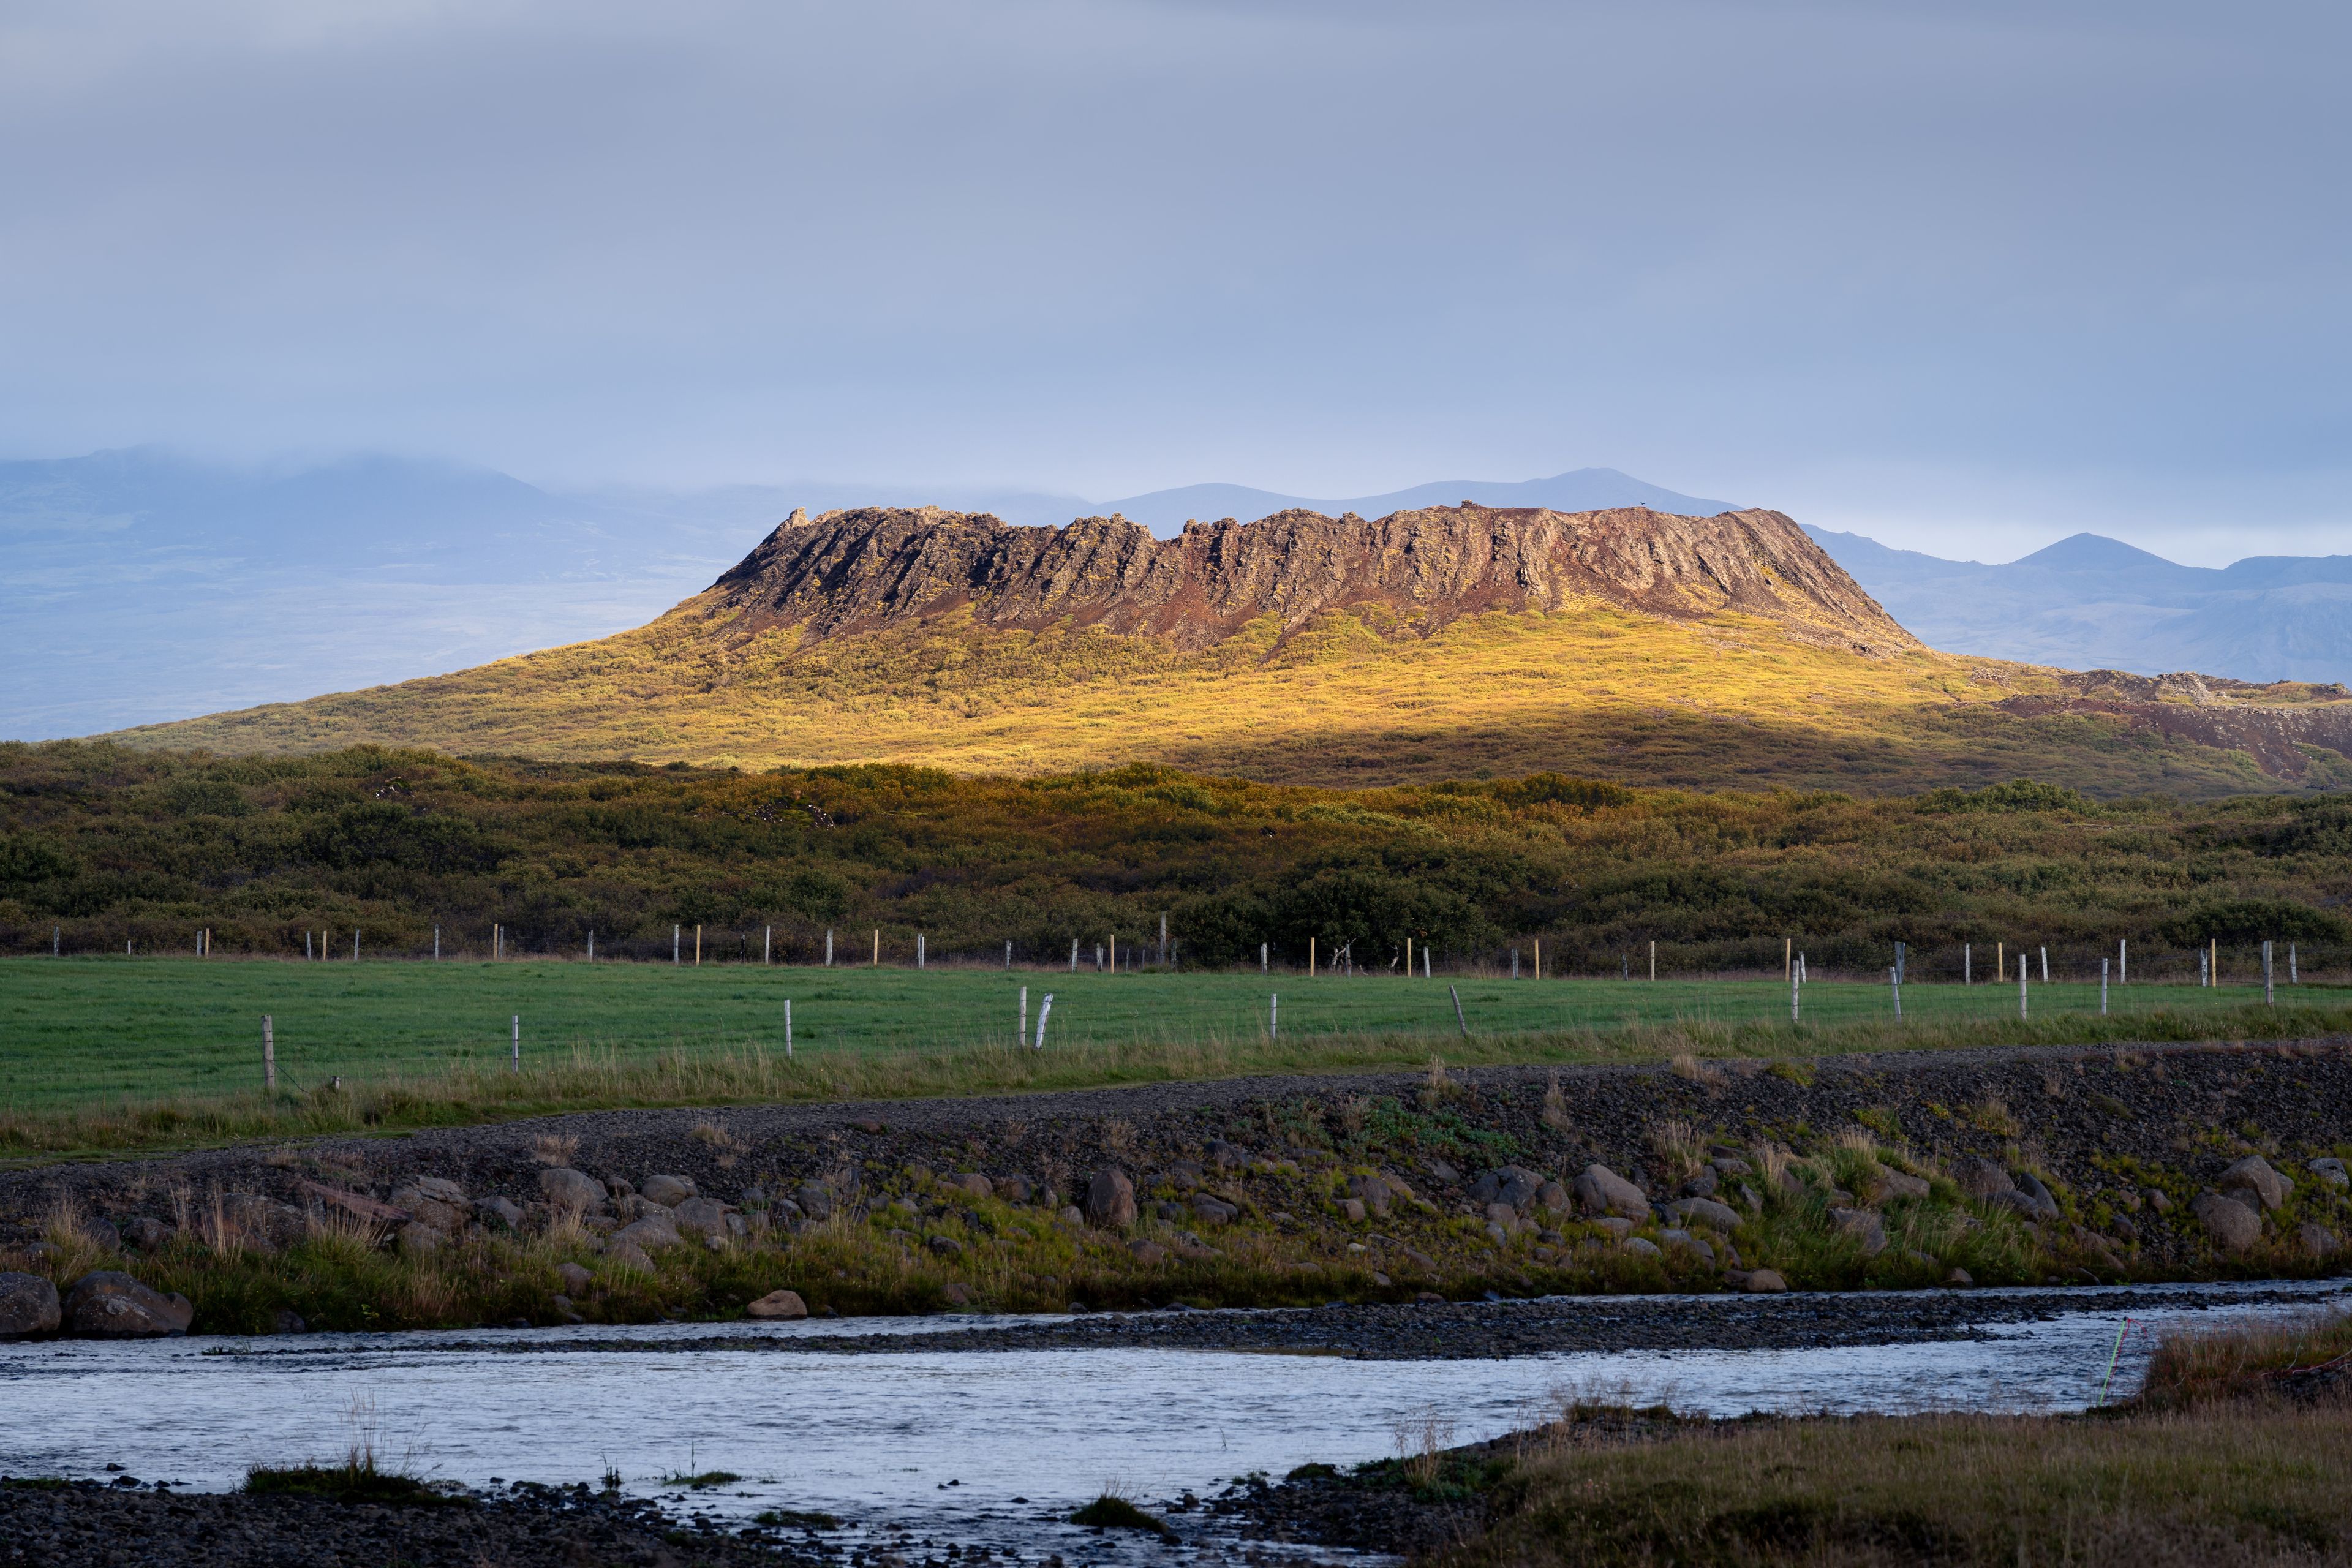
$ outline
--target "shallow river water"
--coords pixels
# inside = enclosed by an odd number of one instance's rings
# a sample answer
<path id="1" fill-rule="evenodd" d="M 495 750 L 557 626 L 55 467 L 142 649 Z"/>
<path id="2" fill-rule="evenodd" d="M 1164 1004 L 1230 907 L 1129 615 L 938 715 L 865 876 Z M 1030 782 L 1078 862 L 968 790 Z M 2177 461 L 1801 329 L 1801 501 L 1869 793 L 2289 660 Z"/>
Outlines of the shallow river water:
<path id="1" fill-rule="evenodd" d="M 971 1317 L 568 1330 L 561 1338 L 625 1337 L 641 1349 L 560 1352 L 550 1331 L 0 1345 L 0 1474 L 93 1476 L 112 1462 L 134 1476 L 206 1489 L 233 1488 L 249 1464 L 341 1456 L 362 1424 L 383 1454 L 432 1476 L 464 1482 L 593 1480 L 614 1469 L 632 1492 L 667 1494 L 662 1477 L 724 1468 L 741 1482 L 692 1494 L 690 1507 L 740 1519 L 766 1508 L 827 1510 L 871 1529 L 893 1526 L 1039 1546 L 1055 1517 L 1112 1485 L 1148 1501 L 1314 1460 L 1341 1464 L 1392 1455 L 1437 1412 L 1455 1442 L 1480 1440 L 1540 1418 L 1564 1391 L 1667 1401 L 1690 1413 L 2063 1410 L 2094 1402 L 2124 1314 L 2115 1292 L 2083 1288 L 2044 1320 L 1988 1325 L 1979 1338 L 1859 1348 L 1648 1351 L 1420 1362 L 1181 1349 L 865 1352 L 851 1355 L 695 1347 L 711 1339 L 980 1331 L 1020 1320 Z M 2189 1305 L 2135 1312 L 2115 1377 L 2115 1394 L 2129 1393 L 2155 1334 L 2179 1319 L 2264 1315 L 2352 1302 L 2344 1282 L 2177 1289 Z"/>

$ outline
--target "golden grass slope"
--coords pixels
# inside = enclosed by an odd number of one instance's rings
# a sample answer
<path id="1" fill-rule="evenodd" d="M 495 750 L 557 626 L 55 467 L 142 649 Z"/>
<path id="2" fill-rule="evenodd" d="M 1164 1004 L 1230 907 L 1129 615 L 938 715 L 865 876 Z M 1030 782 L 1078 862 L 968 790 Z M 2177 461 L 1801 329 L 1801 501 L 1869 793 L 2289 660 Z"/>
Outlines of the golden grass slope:
<path id="1" fill-rule="evenodd" d="M 977 626 L 967 609 L 862 635 L 815 638 L 795 625 L 751 631 L 706 593 L 641 629 L 432 679 L 123 731 L 125 742 L 239 753 L 314 752 L 365 742 L 565 758 L 620 757 L 753 768 L 889 759 L 969 773 L 1030 774 L 1140 760 L 1286 783 L 1385 784 L 1555 770 L 1641 784 L 1832 788 L 1874 794 L 2031 776 L 2105 795 L 2147 792 L 2192 796 L 2352 784 L 2352 763 L 2336 751 L 2304 745 L 2300 777 L 2267 773 L 2252 757 L 2096 712 L 2012 712 L 1993 704 L 2067 691 L 2063 672 L 1911 648 L 1874 657 L 1800 639 L 1772 622 L 1736 613 L 1668 620 L 1598 600 L 1479 615 L 1400 636 L 1377 605 L 1329 612 L 1286 633 L 1270 615 L 1194 653 L 1159 637 L 1062 625 L 1036 630 Z"/>

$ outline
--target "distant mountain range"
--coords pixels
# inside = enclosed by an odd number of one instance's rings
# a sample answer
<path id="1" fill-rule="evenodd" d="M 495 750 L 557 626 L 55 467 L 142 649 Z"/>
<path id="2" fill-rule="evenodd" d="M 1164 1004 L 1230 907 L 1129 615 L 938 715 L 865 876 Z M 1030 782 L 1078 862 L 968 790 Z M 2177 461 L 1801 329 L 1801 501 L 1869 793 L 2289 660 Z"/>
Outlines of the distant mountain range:
<path id="1" fill-rule="evenodd" d="M 2191 670 L 2252 681 L 2352 682 L 2352 556 L 2248 558 L 2220 569 L 2184 566 L 2116 541 L 2090 533 L 2076 534 L 2015 562 L 1990 565 L 1892 549 L 1861 535 L 1808 528 L 1807 531 L 1903 626 L 1930 646 L 1948 651 L 2082 669 L 2111 668 L 2141 674 Z"/>

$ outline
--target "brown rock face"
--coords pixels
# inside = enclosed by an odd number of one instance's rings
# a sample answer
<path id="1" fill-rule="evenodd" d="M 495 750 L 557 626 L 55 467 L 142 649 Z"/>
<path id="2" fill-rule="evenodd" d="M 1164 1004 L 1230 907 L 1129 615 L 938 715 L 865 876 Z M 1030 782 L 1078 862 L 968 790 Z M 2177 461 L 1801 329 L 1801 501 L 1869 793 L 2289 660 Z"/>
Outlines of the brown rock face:
<path id="1" fill-rule="evenodd" d="M 1577 599 L 1598 599 L 1659 616 L 1688 619 L 1730 609 L 1774 620 L 1806 638 L 1877 653 L 1919 646 L 1785 515 L 1759 509 L 1692 519 L 1633 508 L 1563 515 L 1548 510 L 1492 510 L 1467 505 L 1397 512 L 1375 521 L 1290 510 L 1254 522 L 1188 523 L 1179 539 L 1161 542 L 1123 517 L 1079 519 L 1065 528 L 1014 528 L 992 516 L 924 510 L 866 509 L 791 518 L 705 595 L 707 608 L 738 616 L 742 631 L 798 624 L 819 637 L 858 633 L 969 609 L 982 625 L 1034 629 L 1063 623 L 1165 638 L 1188 650 L 1209 647 L 1270 614 L 1286 634 L 1325 612 L 1373 608 L 1425 633 L 1460 616 L 1493 610 L 1552 609 Z"/>

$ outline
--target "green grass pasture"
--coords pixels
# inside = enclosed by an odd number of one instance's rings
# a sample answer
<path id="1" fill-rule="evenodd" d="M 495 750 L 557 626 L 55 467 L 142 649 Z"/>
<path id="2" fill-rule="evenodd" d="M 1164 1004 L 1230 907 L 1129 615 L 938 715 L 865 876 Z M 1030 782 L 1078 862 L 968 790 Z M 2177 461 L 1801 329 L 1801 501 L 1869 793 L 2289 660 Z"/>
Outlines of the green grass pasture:
<path id="1" fill-rule="evenodd" d="M 1752 1055 L 1805 1055 L 1826 1049 L 2102 1037 L 2145 1020 L 2156 1037 L 2179 1037 L 2210 1017 L 2214 1035 L 2242 1032 L 2261 987 L 2140 985 L 2112 991 L 2113 1021 L 2099 1028 L 2097 984 L 2032 984 L 2025 1026 L 2019 1026 L 2016 984 L 1906 984 L 1903 1029 L 1895 1032 L 1886 984 L 1822 981 L 1804 987 L 1801 1027 L 1790 1026 L 1788 988 L 1779 982 L 1358 977 L 934 969 L 487 962 L 317 963 L 182 959 L 0 960 L 0 1110 L 36 1117 L 125 1100 L 179 1100 L 248 1092 L 260 1088 L 260 1018 L 272 1016 L 281 1089 L 311 1094 L 331 1079 L 423 1079 L 504 1067 L 519 1014 L 525 1065 L 535 1069 L 589 1058 L 623 1066 L 703 1056 L 782 1055 L 789 1000 L 796 1058 L 817 1064 L 846 1058 L 996 1052 L 1012 1044 L 1025 985 L 1031 1031 L 1046 994 L 1054 996 L 1046 1054 L 1080 1047 L 1096 1061 L 1188 1045 L 1222 1047 L 1242 1066 L 1256 1052 L 1291 1065 L 1318 1039 L 1347 1040 L 1351 1066 L 1374 1041 L 1396 1062 L 1463 1045 L 1449 987 L 1456 987 L 1478 1058 L 1521 1038 L 1532 1059 L 1561 1059 L 1577 1039 L 1591 1060 L 1606 1037 L 1645 1035 Z M 2343 1004 L 2341 988 L 2305 986 L 2280 994 L 2298 1013 Z M 1283 1051 L 1266 1050 L 1269 1001 L 1278 994 Z"/>

